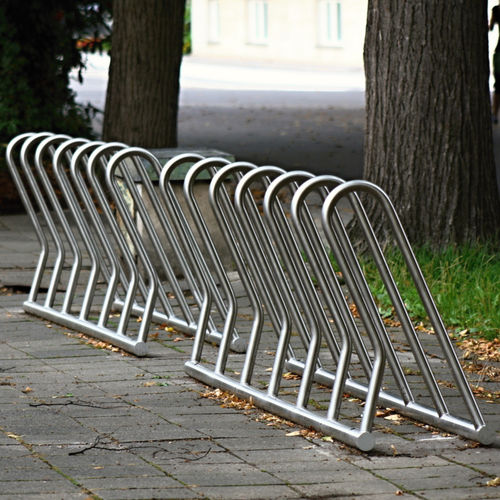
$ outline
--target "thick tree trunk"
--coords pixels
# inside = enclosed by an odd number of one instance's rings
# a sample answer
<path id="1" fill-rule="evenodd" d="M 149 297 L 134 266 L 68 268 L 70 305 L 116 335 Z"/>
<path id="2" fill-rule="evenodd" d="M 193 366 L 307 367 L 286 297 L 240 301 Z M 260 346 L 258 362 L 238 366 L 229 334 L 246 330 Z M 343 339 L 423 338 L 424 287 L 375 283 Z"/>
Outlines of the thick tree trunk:
<path id="1" fill-rule="evenodd" d="M 465 0 L 446 2 L 439 0 L 369 0 L 364 54 L 366 78 L 367 129 L 365 144 L 365 178 L 381 186 L 391 196 L 412 243 L 428 243 L 435 247 L 490 237 L 498 231 L 500 210 L 493 154 L 488 76 L 487 17 L 486 2 Z"/>
<path id="2" fill-rule="evenodd" d="M 185 0 L 113 0 L 113 28 L 111 58 L 103 132 L 103 139 L 107 141 L 117 140 L 132 145 L 147 147 L 174 147 L 177 143 L 177 122 L 179 83 L 179 73 L 182 53 Z"/>

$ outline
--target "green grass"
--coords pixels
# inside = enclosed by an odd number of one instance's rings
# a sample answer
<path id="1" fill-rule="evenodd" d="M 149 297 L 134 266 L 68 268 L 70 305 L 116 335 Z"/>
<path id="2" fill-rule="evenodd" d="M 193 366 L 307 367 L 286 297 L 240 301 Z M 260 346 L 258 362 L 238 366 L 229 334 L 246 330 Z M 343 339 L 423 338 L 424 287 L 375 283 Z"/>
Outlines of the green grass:
<path id="1" fill-rule="evenodd" d="M 447 328 L 458 330 L 468 330 L 470 334 L 488 339 L 500 338 L 500 253 L 497 245 L 491 244 L 460 246 L 451 246 L 440 252 L 433 251 L 428 248 L 415 249 L 415 254 L 439 311 Z M 386 257 L 412 319 L 424 322 L 428 320 L 426 313 L 404 263 L 401 254 L 397 251 L 392 249 L 386 252 Z M 377 302 L 382 316 L 389 317 L 392 313 L 392 304 L 373 262 L 367 260 L 362 266 Z"/>

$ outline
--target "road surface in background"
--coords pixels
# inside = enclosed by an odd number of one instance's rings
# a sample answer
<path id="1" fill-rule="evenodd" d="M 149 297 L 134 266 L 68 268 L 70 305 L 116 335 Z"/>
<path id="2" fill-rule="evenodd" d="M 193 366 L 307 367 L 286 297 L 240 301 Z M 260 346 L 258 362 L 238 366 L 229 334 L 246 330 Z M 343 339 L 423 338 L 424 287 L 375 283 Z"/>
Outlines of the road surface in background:
<path id="1" fill-rule="evenodd" d="M 337 71 L 333 69 L 313 67 L 293 67 L 284 65 L 254 64 L 205 60 L 186 56 L 181 67 L 178 134 L 179 147 L 217 149 L 233 154 L 237 159 L 253 162 L 259 165 L 272 164 L 288 169 L 302 169 L 318 173 L 331 173 L 347 179 L 362 177 L 364 125 L 364 74 L 358 71 Z M 82 86 L 74 80 L 72 86 L 77 94 L 77 101 L 84 103 L 90 102 L 99 109 L 104 109 L 109 60 L 108 56 L 90 55 Z M 497 171 L 497 181 L 500 189 L 500 126 L 493 126 L 493 137 Z M 102 115 L 95 120 L 95 128 L 100 133 L 102 122 Z"/>

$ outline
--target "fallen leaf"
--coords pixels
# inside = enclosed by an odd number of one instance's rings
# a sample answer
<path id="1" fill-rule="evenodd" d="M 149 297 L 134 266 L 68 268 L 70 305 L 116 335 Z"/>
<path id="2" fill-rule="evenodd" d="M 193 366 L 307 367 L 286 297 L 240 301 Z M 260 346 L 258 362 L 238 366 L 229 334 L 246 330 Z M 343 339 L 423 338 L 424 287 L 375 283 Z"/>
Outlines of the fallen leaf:
<path id="1" fill-rule="evenodd" d="M 474 338 L 467 338 L 457 343 L 460 349 L 464 350 L 463 359 L 474 358 L 484 361 L 494 361 L 496 362 L 500 361 L 500 339 L 498 338 L 490 341 L 490 340 Z"/>
<path id="2" fill-rule="evenodd" d="M 392 415 L 385 416 L 384 419 L 391 421 L 398 422 L 402 421 L 403 419 L 400 415 L 396 414 L 390 414 Z"/>
<path id="3" fill-rule="evenodd" d="M 353 317 L 358 318 L 360 317 L 357 307 L 355 303 L 351 303 L 350 305 L 349 303 L 349 308 L 353 316 Z"/>
<path id="4" fill-rule="evenodd" d="M 394 413 L 395 410 L 392 408 L 384 408 L 386 409 L 381 409 L 377 410 L 375 416 L 378 417 L 384 417 L 393 413 Z"/>
<path id="5" fill-rule="evenodd" d="M 333 442 L 333 438 L 330 436 L 323 436 L 322 441 L 329 442 Z"/>
<path id="6" fill-rule="evenodd" d="M 28 386 L 26 388 L 21 391 L 24 393 L 29 393 L 33 391 L 33 389 Z"/>
<path id="7" fill-rule="evenodd" d="M 396 496 L 400 496 L 404 495 L 403 491 L 399 490 L 398 489 L 395 493 Z"/>
<path id="8" fill-rule="evenodd" d="M 300 436 L 302 435 L 300 431 L 293 431 L 285 434 L 287 435 L 285 436 L 290 437 Z"/>
<path id="9" fill-rule="evenodd" d="M 486 483 L 487 486 L 492 487 L 500 486 L 500 477 L 496 477 L 496 478 L 491 480 Z"/>

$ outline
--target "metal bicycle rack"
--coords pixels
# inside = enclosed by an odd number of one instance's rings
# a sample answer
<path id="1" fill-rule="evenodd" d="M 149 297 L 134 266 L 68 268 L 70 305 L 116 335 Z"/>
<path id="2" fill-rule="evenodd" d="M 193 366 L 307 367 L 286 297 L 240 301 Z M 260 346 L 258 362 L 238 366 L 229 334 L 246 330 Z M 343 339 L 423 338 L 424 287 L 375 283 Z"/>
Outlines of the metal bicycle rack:
<path id="1" fill-rule="evenodd" d="M 195 334 L 197 323 L 153 229 L 143 199 L 129 173 L 130 169 L 143 174 L 142 185 L 150 195 L 153 207 L 161 205 L 140 159 L 148 159 L 159 175 L 162 166 L 148 151 L 128 148 L 123 144 L 95 142 L 46 133 L 20 135 L 10 142 L 7 152 L 8 165 L 41 244 L 41 251 L 28 299 L 23 305 L 26 311 L 114 344 L 139 356 L 147 355 L 146 340 L 152 321 L 170 326 L 182 332 Z M 199 295 L 192 268 L 183 256 L 190 251 L 189 246 L 182 251 L 171 233 L 166 216 L 161 221 L 181 263 L 185 275 L 196 299 Z M 144 236 L 136 227 L 138 221 L 147 228 L 169 279 L 165 282 L 158 278 L 157 271 L 144 247 Z M 234 331 L 230 348 L 241 352 L 245 350 L 245 344 Z M 207 333 L 207 340 L 218 342 L 220 337 L 212 323 L 211 331 Z M 124 148 L 128 153 L 111 164 L 110 156 Z M 140 213 L 140 219 L 131 216 L 130 200 Z M 124 224 L 119 224 L 116 213 L 110 208 L 114 202 Z M 117 184 L 116 173 L 120 174 L 122 185 Z M 42 281 L 48 281 L 47 290 L 42 285 Z M 76 294 L 83 287 L 84 293 Z"/>
<path id="2" fill-rule="evenodd" d="M 33 224 L 41 245 L 41 251 L 28 299 L 23 305 L 26 311 L 98 338 L 105 340 L 139 355 L 144 355 L 148 324 L 140 325 L 134 339 L 128 335 L 130 314 L 122 314 L 118 322 L 112 310 L 113 301 L 119 295 L 121 285 L 129 303 L 136 298 L 126 291 L 137 289 L 138 275 L 135 264 L 125 245 L 121 244 L 121 254 L 128 264 L 128 268 L 118 262 L 116 248 L 111 246 L 112 233 L 120 239 L 124 236 L 115 227 L 114 219 L 105 211 L 102 219 L 91 196 L 91 185 L 95 180 L 87 177 L 86 167 L 101 161 L 105 163 L 103 146 L 106 154 L 126 146 L 120 144 L 106 145 L 81 139 L 72 139 L 67 136 L 45 133 L 20 135 L 10 142 L 7 151 L 7 162 L 23 202 Z M 78 287 L 86 289 L 83 294 L 76 294 Z M 113 223 L 107 227 L 104 223 L 105 218 Z M 47 287 L 41 287 L 44 281 L 48 282 Z M 100 191 L 93 191 L 97 197 Z M 100 204 L 109 209 L 106 203 Z"/>
<path id="3" fill-rule="evenodd" d="M 42 247 L 28 299 L 23 305 L 26 311 L 104 340 L 140 356 L 147 354 L 146 343 L 152 321 L 195 336 L 191 357 L 185 366 L 187 373 L 209 385 L 229 391 L 287 419 L 317 429 L 363 450 L 371 450 L 375 443 L 374 427 L 377 406 L 390 407 L 403 415 L 490 445 L 495 433 L 485 424 L 392 204 L 383 191 L 371 183 L 296 172 L 192 154 L 178 155 L 164 166 L 148 151 L 118 143 L 92 142 L 49 133 L 23 134 L 8 143 L 7 163 Z M 438 357 L 428 357 L 427 344 L 412 323 L 389 266 L 364 209 L 364 195 L 380 205 L 434 330 Z M 404 335 L 405 349 L 401 350 L 379 313 L 347 224 L 342 218 L 339 204 L 346 204 L 383 282 Z M 192 164 L 182 186 L 175 187 L 171 179 L 177 168 L 187 163 Z M 445 367 L 454 386 L 453 392 L 439 383 L 435 371 Z M 210 207 L 202 207 L 196 187 L 202 175 L 208 178 L 201 190 L 208 194 Z M 229 251 L 233 264 L 223 263 L 222 251 Z"/>
<path id="4" fill-rule="evenodd" d="M 205 383 L 231 392 L 283 417 L 320 430 L 363 450 L 370 450 L 375 444 L 373 426 L 378 404 L 423 422 L 489 444 L 495 433 L 485 424 L 392 205 L 386 195 L 374 185 L 363 181 L 346 182 L 332 176 L 313 177 L 305 172 L 286 173 L 275 167 L 252 168 L 243 164 L 232 164 L 221 169 L 213 178 L 210 188 L 210 201 L 234 257 L 240 278 L 250 299 L 253 319 L 245 358 L 231 354 L 223 340 L 213 361 L 207 361 L 207 346 L 203 343 L 205 327 L 200 326 L 190 362 L 185 363 L 187 372 Z M 419 336 L 412 323 L 388 265 L 358 196 L 362 192 L 366 192 L 382 205 L 399 248 L 433 326 L 440 350 L 440 364 L 446 365 L 459 397 L 461 408 L 451 408 L 447 401 L 457 399 L 444 388 L 440 387 Z M 348 200 L 391 299 L 409 348 L 402 357 L 397 353 L 390 334 L 379 313 L 345 225 L 339 215 L 338 204 L 344 197 Z M 245 174 L 237 184 L 233 204 L 221 192 L 225 178 L 241 171 Z M 313 194 L 321 200 L 321 224 L 314 222 L 307 199 Z M 264 189 L 263 216 L 259 211 L 251 188 L 258 180 Z M 364 399 L 362 411 L 355 414 L 346 394 Z M 286 211 L 278 195 L 287 188 L 292 198 Z M 331 262 L 332 257 L 339 267 L 346 286 L 341 284 Z M 332 388 L 326 394 L 314 388 L 314 381 Z M 236 312 L 228 321 L 231 327 L 239 324 Z M 402 363 L 411 365 L 411 371 L 405 371 Z M 289 373 L 300 374 L 297 382 Z M 354 317 L 353 310 L 359 311 L 359 318 Z M 319 405 L 316 394 L 323 398 Z"/>

